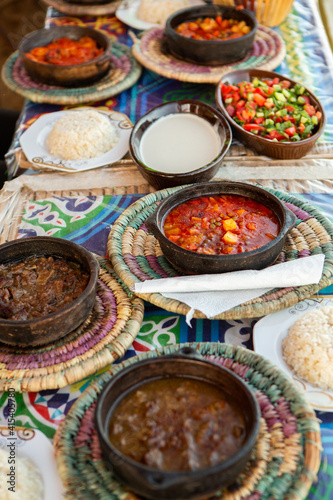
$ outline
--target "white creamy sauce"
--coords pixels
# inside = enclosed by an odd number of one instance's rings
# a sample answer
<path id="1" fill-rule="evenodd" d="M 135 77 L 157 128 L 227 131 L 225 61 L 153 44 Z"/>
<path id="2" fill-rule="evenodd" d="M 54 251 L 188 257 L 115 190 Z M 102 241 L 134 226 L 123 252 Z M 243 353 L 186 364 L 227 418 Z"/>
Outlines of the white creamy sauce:
<path id="1" fill-rule="evenodd" d="M 203 118 L 187 113 L 177 113 L 160 118 L 147 128 L 141 137 L 140 152 L 141 159 L 149 168 L 166 173 L 186 173 L 197 169 L 211 162 L 218 154 L 221 148 L 221 140 L 214 128 Z"/>

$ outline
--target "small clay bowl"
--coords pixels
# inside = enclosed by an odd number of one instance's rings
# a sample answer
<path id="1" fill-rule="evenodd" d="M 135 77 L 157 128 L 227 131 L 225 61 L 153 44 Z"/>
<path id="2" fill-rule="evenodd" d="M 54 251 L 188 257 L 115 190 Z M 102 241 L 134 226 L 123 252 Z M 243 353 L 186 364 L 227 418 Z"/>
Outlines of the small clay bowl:
<path id="1" fill-rule="evenodd" d="M 274 263 L 281 251 L 288 233 L 296 222 L 297 218 L 275 195 L 257 186 L 239 182 L 225 181 L 218 181 L 184 188 L 174 193 L 163 200 L 152 215 L 145 222 L 147 227 L 159 241 L 163 255 L 176 269 L 186 274 L 208 274 L 219 273 L 250 269 L 262 269 Z M 277 217 L 280 223 L 280 231 L 277 237 L 265 245 L 256 249 L 238 254 L 220 255 L 210 255 L 202 254 L 185 249 L 168 239 L 164 234 L 164 222 L 167 215 L 174 207 L 186 201 L 202 196 L 221 194 L 233 194 L 253 199 L 263 204 L 271 209 Z"/>
<path id="2" fill-rule="evenodd" d="M 297 159 L 302 157 L 311 151 L 316 142 L 323 132 L 326 124 L 326 114 L 322 105 L 317 97 L 307 89 L 305 89 L 308 94 L 311 105 L 316 106 L 318 111 L 322 112 L 322 118 L 311 137 L 299 141 L 291 142 L 276 142 L 254 134 L 245 130 L 238 124 L 233 119 L 227 111 L 222 98 L 221 87 L 222 84 L 237 84 L 244 81 L 252 81 L 255 77 L 260 80 L 267 79 L 271 80 L 276 77 L 280 80 L 288 80 L 294 87 L 297 82 L 287 77 L 277 73 L 263 70 L 252 69 L 246 70 L 235 70 L 223 76 L 217 86 L 215 95 L 217 106 L 226 117 L 231 125 L 234 134 L 244 145 L 262 155 L 286 160 Z"/>
<path id="3" fill-rule="evenodd" d="M 24 37 L 19 46 L 18 50 L 24 66 L 30 77 L 39 82 L 66 87 L 73 86 L 83 86 L 94 82 L 100 79 L 106 74 L 110 67 L 111 62 L 110 49 L 110 40 L 105 34 L 92 28 L 76 26 L 59 26 L 32 32 Z M 39 63 L 28 58 L 26 54 L 36 47 L 46 46 L 53 41 L 63 37 L 67 37 L 73 40 L 77 40 L 84 36 L 88 36 L 94 39 L 99 47 L 103 49 L 103 53 L 94 59 L 80 64 L 63 66 L 52 64 Z"/>
<path id="4" fill-rule="evenodd" d="M 259 406 L 253 393 L 240 377 L 230 370 L 205 359 L 193 349 L 187 347 L 172 355 L 142 360 L 120 371 L 107 383 L 98 399 L 95 415 L 95 423 L 103 455 L 107 464 L 127 487 L 142 497 L 155 500 L 187 499 L 206 498 L 225 486 L 233 482 L 244 468 L 250 457 L 258 435 L 260 418 Z M 133 460 L 122 453 L 110 442 L 108 434 L 108 426 L 112 413 L 123 397 L 133 390 L 150 381 L 168 377 L 175 377 L 196 379 L 219 388 L 240 411 L 243 415 L 246 429 L 243 446 L 235 455 L 211 467 L 190 471 L 166 471 L 153 468 Z"/>
<path id="5" fill-rule="evenodd" d="M 254 14 L 250 11 L 245 9 L 239 10 L 232 7 L 217 5 L 202 5 L 187 8 L 176 12 L 167 19 L 164 35 L 167 48 L 172 55 L 189 62 L 204 65 L 214 66 L 230 64 L 245 57 L 253 46 L 254 39 L 258 24 Z M 199 18 L 216 18 L 219 14 L 224 19 L 234 19 L 240 21 L 244 21 L 251 29 L 249 33 L 238 38 L 227 40 L 200 40 L 189 38 L 177 33 L 176 29 L 182 22 L 194 21 Z"/>
<path id="6" fill-rule="evenodd" d="M 232 139 L 232 135 L 230 126 L 224 115 L 212 107 L 200 101 L 189 99 L 183 99 L 162 104 L 152 109 L 137 120 L 132 130 L 129 142 L 129 149 L 133 160 L 136 164 L 143 177 L 155 188 L 159 189 L 193 183 L 209 181 L 216 174 L 230 146 Z M 166 173 L 155 170 L 150 166 L 145 164 L 142 158 L 140 149 L 142 137 L 147 128 L 159 119 L 168 115 L 176 114 L 179 113 L 188 113 L 204 119 L 210 124 L 220 139 L 220 149 L 218 155 L 209 163 L 192 171 L 184 173 Z M 170 144 L 171 149 L 174 145 Z"/>
<path id="7" fill-rule="evenodd" d="M 90 275 L 87 286 L 80 296 L 71 303 L 51 314 L 36 319 L 15 321 L 0 318 L 0 341 L 8 344 L 22 346 L 32 346 L 45 344 L 61 338 L 72 331 L 85 321 L 92 309 L 95 302 L 97 281 L 99 272 L 99 265 L 95 257 L 81 246 L 73 242 L 59 238 L 37 236 L 11 241 L 0 246 L 0 263 L 5 264 L 23 260 L 30 256 L 48 256 L 61 257 L 70 261 L 79 263 L 83 270 Z"/>

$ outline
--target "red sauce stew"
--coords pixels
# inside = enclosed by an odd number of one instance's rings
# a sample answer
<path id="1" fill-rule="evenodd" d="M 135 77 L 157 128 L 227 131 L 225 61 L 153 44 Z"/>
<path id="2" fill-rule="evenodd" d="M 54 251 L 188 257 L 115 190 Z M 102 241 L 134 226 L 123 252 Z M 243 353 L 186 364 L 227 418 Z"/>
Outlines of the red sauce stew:
<path id="1" fill-rule="evenodd" d="M 122 399 L 111 416 L 109 424 L 109 439 L 116 448 L 125 455 L 136 461 L 160 470 L 172 470 L 177 471 L 202 469 L 220 463 L 235 454 L 242 446 L 246 435 L 245 422 L 241 411 L 227 400 L 228 396 L 215 386 L 195 379 L 171 377 L 145 383 Z"/>
<path id="2" fill-rule="evenodd" d="M 33 48 L 30 52 L 25 54 L 31 60 L 41 63 L 60 65 L 77 65 L 94 59 L 104 52 L 104 48 L 98 48 L 96 41 L 92 38 L 88 36 L 84 36 L 77 40 L 73 40 L 67 37 L 60 38 L 45 46 L 37 47 Z"/>
<path id="3" fill-rule="evenodd" d="M 70 262 L 58 257 L 46 256 L 31 256 L 21 261 L 7 264 L 0 265 L 0 317 L 9 320 L 28 320 L 48 315 L 64 307 L 75 300 L 85 289 L 89 280 L 89 275 L 82 271 L 78 263 Z"/>
<path id="4" fill-rule="evenodd" d="M 175 31 L 185 37 L 200 40 L 226 40 L 238 38 L 250 32 L 251 28 L 244 21 L 240 21 L 233 19 L 223 19 L 220 15 L 215 18 L 208 17 L 204 18 L 199 18 L 193 21 L 184 22 L 177 26 Z"/>
<path id="5" fill-rule="evenodd" d="M 266 244 L 275 238 L 279 233 L 280 226 L 276 215 L 266 206 L 252 199 L 232 194 L 230 195 L 216 195 L 196 198 L 183 203 L 175 207 L 167 214 L 164 225 L 164 233 L 167 238 L 183 248 L 199 253 L 216 255 L 223 254 L 236 254 L 256 249 Z"/>

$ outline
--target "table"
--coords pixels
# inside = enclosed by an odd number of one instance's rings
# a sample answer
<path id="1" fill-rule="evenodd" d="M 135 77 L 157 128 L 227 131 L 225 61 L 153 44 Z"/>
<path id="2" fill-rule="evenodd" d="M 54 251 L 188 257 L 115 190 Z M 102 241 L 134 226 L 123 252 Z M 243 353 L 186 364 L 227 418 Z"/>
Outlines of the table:
<path id="1" fill-rule="evenodd" d="M 99 255 L 105 255 L 107 237 L 111 226 L 121 211 L 151 189 L 128 158 L 108 168 L 69 176 L 52 172 L 19 176 L 18 155 L 12 150 L 8 156 L 10 176 L 14 179 L 6 185 L 0 197 L 0 210 L 1 242 L 21 236 L 50 234 L 73 240 Z M 333 197 L 333 64 L 327 41 L 322 33 L 319 19 L 312 0 L 296 0 L 292 12 L 279 28 L 287 46 L 287 56 L 278 71 L 303 81 L 308 86 L 312 87 L 323 102 L 328 116 L 328 124 L 322 141 L 308 158 L 292 162 L 284 162 L 257 157 L 240 145 L 235 143 L 216 177 L 257 182 L 264 186 L 289 191 L 319 208 L 333 221 L 332 201 Z M 188 341 L 221 341 L 253 348 L 251 335 L 256 319 L 222 321 L 194 320 L 191 330 L 182 316 L 160 310 L 146 302 L 144 320 L 138 336 L 125 354 L 126 358 L 156 347 Z M 93 105 L 125 112 L 133 122 L 150 108 L 165 101 L 186 97 L 198 98 L 212 104 L 214 97 L 214 86 L 185 83 L 165 79 L 145 69 L 137 84 L 131 88 L 108 100 Z M 16 425 L 40 429 L 50 440 L 75 400 L 97 375 L 93 375 L 71 385 L 56 390 L 16 393 Z M 330 499 L 333 493 L 333 453 L 331 444 L 333 439 L 333 414 L 321 412 L 317 414 L 322 422 L 322 436 L 328 463 L 322 466 L 319 484 L 312 487 L 308 499 Z M 20 134 L 42 113 L 58 110 L 58 106 L 25 102 L 13 149 L 17 148 Z M 121 42 L 131 43 L 124 26 L 111 16 L 102 23 L 98 20 L 100 26 Z M 0 422 L 5 426 L 8 416 L 8 393 L 0 393 Z M 63 16 L 49 8 L 47 24 L 63 23 Z M 94 24 L 95 18 L 75 19 L 66 18 L 65 22 Z M 321 293 L 332 294 L 330 287 Z"/>

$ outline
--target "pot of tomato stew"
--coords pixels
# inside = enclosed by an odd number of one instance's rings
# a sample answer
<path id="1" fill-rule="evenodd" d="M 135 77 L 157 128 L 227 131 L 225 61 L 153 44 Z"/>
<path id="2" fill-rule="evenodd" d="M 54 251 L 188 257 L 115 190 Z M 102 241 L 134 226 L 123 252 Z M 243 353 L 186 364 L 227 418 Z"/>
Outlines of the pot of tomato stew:
<path id="1" fill-rule="evenodd" d="M 190 347 L 184 347 L 177 353 L 167 356 L 145 359 L 118 372 L 105 387 L 98 399 L 95 416 L 95 421 L 104 458 L 120 479 L 130 489 L 146 498 L 155 499 L 192 499 L 210 495 L 232 482 L 244 468 L 250 456 L 258 434 L 260 414 L 258 403 L 250 388 L 230 370 L 207 360 Z"/>
<path id="2" fill-rule="evenodd" d="M 186 274 L 197 274 L 218 273 L 249 269 L 262 269 L 274 263 L 281 251 L 288 233 L 298 219 L 277 196 L 262 188 L 246 183 L 227 181 L 220 181 L 186 187 L 174 193 L 163 200 L 152 215 L 146 221 L 146 226 L 158 240 L 165 258 L 178 270 Z"/>

